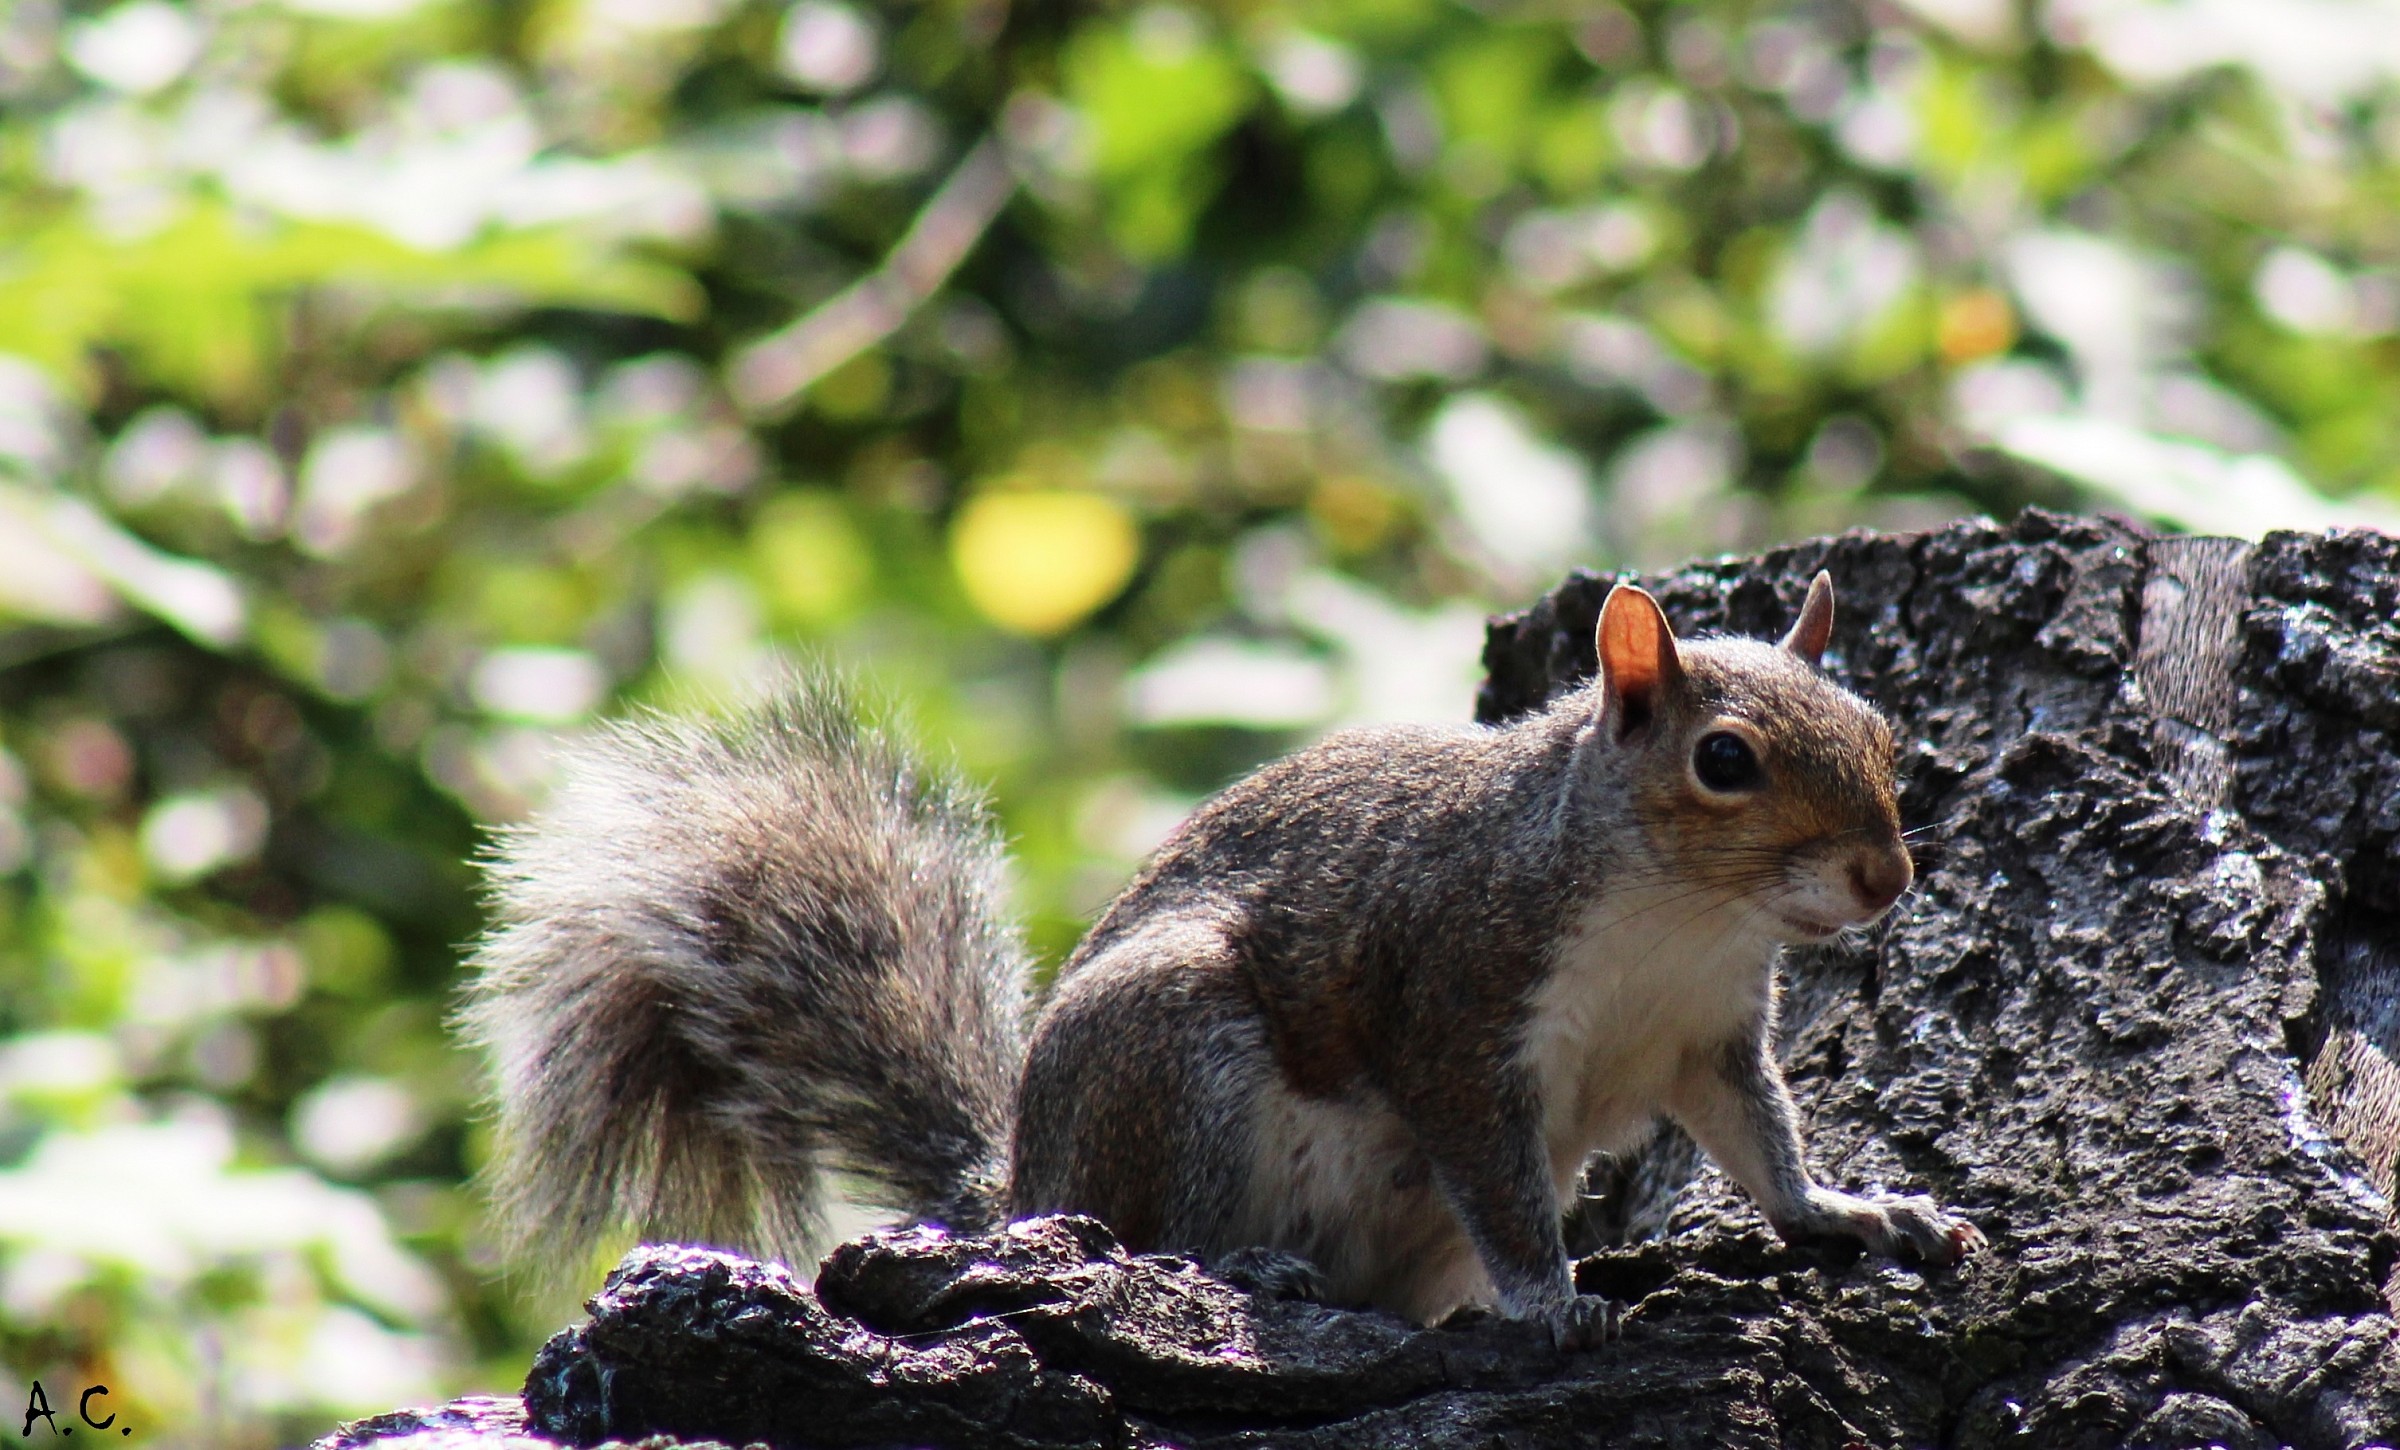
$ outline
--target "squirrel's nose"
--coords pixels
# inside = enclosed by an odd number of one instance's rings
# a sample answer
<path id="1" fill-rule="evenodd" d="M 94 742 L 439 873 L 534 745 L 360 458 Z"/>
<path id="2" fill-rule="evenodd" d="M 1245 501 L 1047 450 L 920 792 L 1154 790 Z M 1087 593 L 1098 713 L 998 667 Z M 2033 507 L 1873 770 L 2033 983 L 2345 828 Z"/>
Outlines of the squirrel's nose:
<path id="1" fill-rule="evenodd" d="M 1886 849 L 1864 852 L 1852 858 L 1849 870 L 1850 884 L 1862 907 L 1872 914 L 1879 914 L 1891 906 L 1913 881 L 1913 866 L 1905 849 L 1896 844 Z"/>

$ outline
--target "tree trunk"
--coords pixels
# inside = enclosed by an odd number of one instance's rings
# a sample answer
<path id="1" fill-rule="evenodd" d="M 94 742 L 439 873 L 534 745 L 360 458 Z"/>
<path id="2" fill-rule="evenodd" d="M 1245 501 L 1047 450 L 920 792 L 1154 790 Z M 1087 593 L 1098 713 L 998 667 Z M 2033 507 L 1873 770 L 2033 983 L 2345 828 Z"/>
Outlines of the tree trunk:
<path id="1" fill-rule="evenodd" d="M 1907 825 L 1922 829 L 1920 888 L 1871 939 L 1786 954 L 1781 1047 L 1820 1175 L 1835 1185 L 1929 1192 L 1975 1219 L 1991 1248 L 1956 1271 L 1920 1272 L 1843 1252 L 1787 1247 L 1679 1135 L 1597 1168 L 1576 1223 L 1580 1285 L 1630 1304 L 1621 1343 L 1562 1355 L 1539 1328 L 1480 1316 L 1433 1329 L 1233 1288 L 1177 1258 L 1128 1256 L 1091 1220 L 1040 1219 L 979 1240 L 901 1229 L 838 1248 L 810 1287 L 780 1268 L 691 1249 L 640 1249 L 536 1360 L 523 1397 L 362 1422 L 322 1446 L 435 1433 L 585 1444 L 650 1436 L 788 1445 L 1745 1446 L 2360 1447 L 2400 1437 L 2393 1200 L 2400 1131 L 2400 542 L 2374 534 L 2274 535 L 2261 544 L 2156 537 L 2119 524 L 2037 514 L 1912 536 L 1851 535 L 1647 581 L 1681 631 L 1781 632 L 1818 567 L 1832 570 L 1842 605 L 1827 666 L 1892 716 L 1903 744 Z M 1492 625 L 1479 715 L 1502 721 L 1589 674 L 1604 580 L 1579 574 L 1533 608 Z"/>

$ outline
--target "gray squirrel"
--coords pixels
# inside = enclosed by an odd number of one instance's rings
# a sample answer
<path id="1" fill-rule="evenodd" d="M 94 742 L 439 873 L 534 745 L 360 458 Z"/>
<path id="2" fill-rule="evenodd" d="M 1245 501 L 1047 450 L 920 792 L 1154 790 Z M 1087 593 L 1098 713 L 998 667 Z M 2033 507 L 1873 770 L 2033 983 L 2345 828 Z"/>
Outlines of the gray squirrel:
<path id="1" fill-rule="evenodd" d="M 973 794 L 854 719 L 838 688 L 816 679 L 727 722 L 652 719 L 611 727 L 573 756 L 547 809 L 501 837 L 489 865 L 496 914 L 461 1021 L 493 1061 L 498 1119 L 494 1194 L 521 1242 L 558 1260 L 616 1229 L 797 1259 L 817 1233 L 832 1172 L 904 1214 L 970 1231 L 1049 1210 L 1092 1213 L 1133 1249 L 1295 1257 L 1316 1293 L 1429 1321 L 1472 1301 L 1547 1322 L 1564 1342 L 1587 1344 L 1612 1332 L 1613 1308 L 1574 1289 L 1560 1212 L 1590 1154 L 1635 1143 L 1661 1114 L 1680 1124 L 1789 1237 L 1848 1237 L 1876 1252 L 1952 1264 L 1982 1244 L 1981 1232 L 1924 1196 L 1855 1197 L 1814 1182 L 1772 1046 L 1778 945 L 1824 940 L 1883 916 L 1914 876 L 1896 810 L 1893 736 L 1880 715 L 1817 668 L 1834 620 L 1832 580 L 1820 572 L 1785 639 L 1677 638 L 1651 595 L 1620 584 L 1600 613 L 1595 679 L 1506 727 L 1376 728 L 1338 733 L 1241 779 L 1188 818 L 1089 931 L 1036 1011 L 1027 953 L 1001 907 L 1002 845 Z"/>

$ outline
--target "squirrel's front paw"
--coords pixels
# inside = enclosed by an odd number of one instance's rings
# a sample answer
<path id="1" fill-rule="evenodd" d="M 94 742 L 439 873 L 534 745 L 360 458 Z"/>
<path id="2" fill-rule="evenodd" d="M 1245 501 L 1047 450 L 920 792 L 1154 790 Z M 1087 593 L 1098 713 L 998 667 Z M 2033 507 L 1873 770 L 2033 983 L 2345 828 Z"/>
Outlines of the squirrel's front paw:
<path id="1" fill-rule="evenodd" d="M 1940 1266 L 1954 1265 L 1987 1245 L 1986 1236 L 1972 1223 L 1945 1210 L 1928 1196 L 1919 1195 L 1877 1201 L 1875 1206 L 1883 1211 L 1892 1245 L 1879 1251 L 1898 1257 L 1911 1257 Z"/>
<path id="2" fill-rule="evenodd" d="M 1617 1339 L 1620 1335 L 1622 1306 L 1615 1301 L 1596 1295 L 1578 1295 L 1548 1316 L 1554 1342 L 1563 1353 L 1599 1348 Z"/>
<path id="3" fill-rule="evenodd" d="M 1787 1238 L 1839 1236 L 1855 1239 L 1870 1251 L 1885 1257 L 1944 1266 L 1953 1265 L 1987 1245 L 1986 1236 L 1970 1222 L 1949 1212 L 1926 1195 L 1864 1198 L 1820 1188 L 1811 1194 L 1805 1211 L 1795 1222 L 1777 1225 Z"/>

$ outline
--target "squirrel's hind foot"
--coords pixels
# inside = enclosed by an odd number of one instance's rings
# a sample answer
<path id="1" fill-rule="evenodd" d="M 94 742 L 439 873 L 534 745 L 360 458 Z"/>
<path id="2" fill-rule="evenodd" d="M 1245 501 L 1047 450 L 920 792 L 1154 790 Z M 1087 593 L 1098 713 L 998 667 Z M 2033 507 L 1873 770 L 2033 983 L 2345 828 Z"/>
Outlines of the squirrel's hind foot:
<path id="1" fill-rule="evenodd" d="M 1263 1247 L 1245 1247 L 1207 1259 L 1204 1265 L 1213 1276 L 1262 1299 L 1319 1302 L 1326 1300 L 1329 1286 L 1323 1271 L 1313 1262 L 1296 1254 Z"/>

